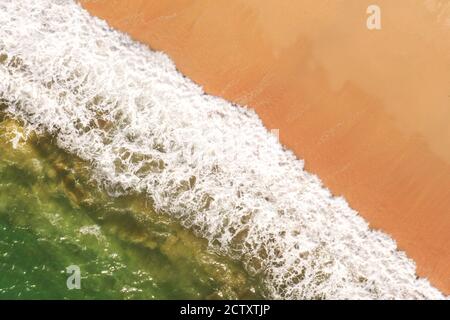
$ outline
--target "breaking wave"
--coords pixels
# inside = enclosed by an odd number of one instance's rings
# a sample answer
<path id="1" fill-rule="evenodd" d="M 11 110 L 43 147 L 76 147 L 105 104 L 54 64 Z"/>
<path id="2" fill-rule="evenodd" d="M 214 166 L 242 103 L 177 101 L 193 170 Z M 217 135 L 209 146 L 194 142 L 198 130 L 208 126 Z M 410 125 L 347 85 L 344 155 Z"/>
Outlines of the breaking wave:
<path id="1" fill-rule="evenodd" d="M 212 248 L 243 262 L 250 273 L 262 275 L 269 298 L 360 298 L 367 299 L 390 298 L 443 298 L 442 294 L 425 280 L 416 276 L 414 262 L 396 248 L 395 242 L 384 233 L 368 229 L 367 223 L 340 197 L 333 197 L 316 176 L 304 171 L 302 162 L 290 151 L 283 149 L 275 136 L 268 132 L 254 111 L 205 94 L 200 87 L 179 73 L 173 63 L 165 54 L 152 51 L 123 34 L 113 30 L 103 21 L 92 17 L 73 1 L 38 0 L 32 1 L 0 0 L 0 106 L 13 116 L 25 122 L 29 129 L 52 134 L 57 145 L 92 163 L 93 177 L 114 195 L 138 191 L 147 194 L 156 209 L 177 218 L 185 226 L 208 240 Z"/>

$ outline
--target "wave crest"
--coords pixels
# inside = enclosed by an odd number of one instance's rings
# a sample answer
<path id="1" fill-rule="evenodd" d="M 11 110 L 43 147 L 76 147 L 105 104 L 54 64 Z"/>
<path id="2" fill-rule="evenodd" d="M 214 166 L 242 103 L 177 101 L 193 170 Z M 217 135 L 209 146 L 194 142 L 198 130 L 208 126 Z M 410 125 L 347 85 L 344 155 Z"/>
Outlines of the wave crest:
<path id="1" fill-rule="evenodd" d="M 100 182 L 113 194 L 140 192 L 148 194 L 157 210 L 170 214 L 208 241 L 213 248 L 243 261 L 250 272 L 263 277 L 269 298 L 357 298 L 368 299 L 391 298 L 442 298 L 442 294 L 423 279 L 416 278 L 414 262 L 397 250 L 395 242 L 386 234 L 369 229 L 367 224 L 341 197 L 333 197 L 317 177 L 303 170 L 303 162 L 281 146 L 277 140 L 263 125 L 254 111 L 205 94 L 200 87 L 181 75 L 168 57 L 131 40 L 127 36 L 109 28 L 105 22 L 92 17 L 74 2 L 42 0 L 27 1 L 1 0 L 0 5 L 0 97 L 10 102 L 7 112 L 27 123 L 29 129 L 52 133 L 59 146 L 89 161 L 92 165 L 95 179 Z"/>

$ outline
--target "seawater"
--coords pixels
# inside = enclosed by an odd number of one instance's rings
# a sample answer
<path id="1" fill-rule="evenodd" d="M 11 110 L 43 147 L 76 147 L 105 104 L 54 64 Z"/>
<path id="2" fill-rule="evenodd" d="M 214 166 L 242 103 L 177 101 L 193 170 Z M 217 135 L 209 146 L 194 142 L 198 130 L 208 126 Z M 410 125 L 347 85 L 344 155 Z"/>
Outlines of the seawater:
<path id="1" fill-rule="evenodd" d="M 89 165 L 77 158 L 64 152 L 53 145 L 50 137 L 38 137 L 34 134 L 25 141 L 23 137 L 23 128 L 15 120 L 3 119 L 0 126 L 0 298 L 39 299 L 79 299 L 83 298 L 100 299 L 184 299 L 262 298 L 258 282 L 247 274 L 239 263 L 223 257 L 208 250 L 206 241 L 200 239 L 166 216 L 154 212 L 150 203 L 138 195 L 131 195 L 115 198 L 108 196 L 89 177 Z M 81 271 L 81 289 L 68 290 L 66 267 L 77 264 Z"/>
<path id="2" fill-rule="evenodd" d="M 382 298 L 442 298 L 442 294 L 425 279 L 417 277 L 414 262 L 397 249 L 395 241 L 383 232 L 370 229 L 367 223 L 343 198 L 332 195 L 317 177 L 304 170 L 303 162 L 290 151 L 285 149 L 266 128 L 253 110 L 204 93 L 202 88 L 180 74 L 173 63 L 164 53 L 156 52 L 109 27 L 105 22 L 92 17 L 75 2 L 67 0 L 52 1 L 48 0 L 24 1 L 1 0 L 0 6 L 0 97 L 9 116 L 23 122 L 26 136 L 29 131 L 51 136 L 55 145 L 86 162 L 90 169 L 89 177 L 116 199 L 138 195 L 150 203 L 156 212 L 164 214 L 207 242 L 207 248 L 242 264 L 250 276 L 261 279 L 265 297 L 293 299 Z"/>

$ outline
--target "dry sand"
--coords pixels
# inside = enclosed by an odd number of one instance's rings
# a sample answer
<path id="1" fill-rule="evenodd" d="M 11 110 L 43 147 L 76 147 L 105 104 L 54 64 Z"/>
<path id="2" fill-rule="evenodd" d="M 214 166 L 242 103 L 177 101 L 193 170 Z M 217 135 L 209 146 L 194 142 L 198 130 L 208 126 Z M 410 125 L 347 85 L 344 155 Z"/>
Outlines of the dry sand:
<path id="1" fill-rule="evenodd" d="M 114 27 L 127 32 L 133 37 L 169 54 L 181 72 L 203 86 L 207 92 L 256 109 L 268 128 L 279 128 L 281 141 L 306 161 L 306 168 L 319 176 L 335 195 L 344 195 L 352 207 L 368 220 L 373 228 L 379 228 L 392 235 L 404 251 L 417 262 L 419 276 L 426 277 L 446 294 L 450 294 L 450 2 L 443 0 L 376 0 L 382 11 L 382 30 L 370 31 L 366 28 L 366 9 L 374 1 L 358 0 L 297 0 L 287 1 L 263 0 L 83 0 L 83 5 L 93 14 L 105 19 Z"/>

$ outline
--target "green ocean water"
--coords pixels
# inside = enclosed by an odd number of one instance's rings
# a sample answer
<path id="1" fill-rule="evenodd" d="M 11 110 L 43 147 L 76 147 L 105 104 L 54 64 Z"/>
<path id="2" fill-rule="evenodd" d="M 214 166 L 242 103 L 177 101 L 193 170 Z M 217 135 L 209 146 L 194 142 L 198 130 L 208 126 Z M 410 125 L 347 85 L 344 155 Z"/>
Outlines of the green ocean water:
<path id="1" fill-rule="evenodd" d="M 181 299 L 262 298 L 261 282 L 250 276 L 239 262 L 228 259 L 209 250 L 206 242 L 198 238 L 165 215 L 156 213 L 152 209 L 151 201 L 138 195 L 115 198 L 109 196 L 90 180 L 89 166 L 81 160 L 58 149 L 49 137 L 38 137 L 32 134 L 26 140 L 22 138 L 24 129 L 17 122 L 6 118 L 0 114 L 0 299 Z M 66 268 L 72 265 L 79 266 L 81 273 L 81 289 L 68 289 L 66 281 L 71 274 L 66 272 Z"/>

